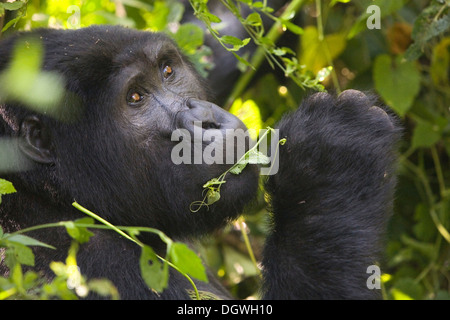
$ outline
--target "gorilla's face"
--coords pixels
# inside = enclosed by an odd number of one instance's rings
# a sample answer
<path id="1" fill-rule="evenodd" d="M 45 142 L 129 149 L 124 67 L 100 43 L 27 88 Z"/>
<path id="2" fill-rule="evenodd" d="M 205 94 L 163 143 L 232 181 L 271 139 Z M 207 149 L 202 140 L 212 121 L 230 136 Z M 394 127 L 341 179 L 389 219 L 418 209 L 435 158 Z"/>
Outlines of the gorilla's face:
<path id="1" fill-rule="evenodd" d="M 42 120 L 42 131 L 51 138 L 52 176 L 56 177 L 58 191 L 66 202 L 74 200 L 116 224 L 134 225 L 156 227 L 173 236 L 203 233 L 221 225 L 230 218 L 235 218 L 256 192 L 258 177 L 256 166 L 249 166 L 239 175 L 229 174 L 221 190 L 221 200 L 195 213 L 190 211 L 190 203 L 204 199 L 203 184 L 214 177 L 218 177 L 231 166 L 230 155 L 243 146 L 233 145 L 235 130 L 245 131 L 246 127 L 240 120 L 207 100 L 205 84 L 171 40 L 162 35 L 113 27 L 109 30 L 92 27 L 69 32 L 48 31 L 42 37 L 46 49 L 45 68 L 64 74 L 71 97 L 77 97 L 64 103 L 70 108 L 73 101 L 83 110 L 82 116 L 75 122 L 62 123 L 46 118 Z M 235 160 L 240 157 L 236 153 L 231 159 Z"/>
<path id="2" fill-rule="evenodd" d="M 221 187 L 221 200 L 212 205 L 194 213 L 190 211 L 190 203 L 204 199 L 203 185 L 207 181 L 222 174 L 240 157 L 237 144 L 247 142 L 234 139 L 234 131 L 243 132 L 248 130 L 239 119 L 215 105 L 206 101 L 207 97 L 205 85 L 172 42 L 165 39 L 154 40 L 150 34 L 141 48 L 131 53 L 126 49 L 125 53 L 116 56 L 114 63 L 120 67 L 110 78 L 116 117 L 117 132 L 121 135 L 120 139 L 130 148 L 123 156 L 127 163 L 133 163 L 133 168 L 126 166 L 127 170 L 133 171 L 135 182 L 140 191 L 134 191 L 141 198 L 134 201 L 148 206 L 141 216 L 157 220 L 157 226 L 172 233 L 186 234 L 187 229 L 199 234 L 220 225 L 229 218 L 234 217 L 242 211 L 244 204 L 255 194 L 257 183 L 257 168 L 251 165 L 239 176 L 229 174 L 226 179 L 226 184 Z M 127 150 L 126 146 L 120 146 L 120 151 Z M 211 154 L 215 156 L 213 161 L 207 157 Z M 142 219 L 142 223 L 148 225 L 149 221 Z"/>

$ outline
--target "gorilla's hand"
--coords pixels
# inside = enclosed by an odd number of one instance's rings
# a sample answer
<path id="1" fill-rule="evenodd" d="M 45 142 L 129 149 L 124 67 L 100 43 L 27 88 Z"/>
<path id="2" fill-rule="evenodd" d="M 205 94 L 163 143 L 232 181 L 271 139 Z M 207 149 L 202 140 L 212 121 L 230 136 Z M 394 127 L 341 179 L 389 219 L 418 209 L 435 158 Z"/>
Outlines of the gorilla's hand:
<path id="1" fill-rule="evenodd" d="M 271 196 L 271 205 L 273 210 L 274 230 L 267 242 L 264 262 L 266 298 L 368 298 L 377 296 L 377 290 L 369 290 L 366 285 L 368 267 L 378 262 L 378 251 L 380 247 L 380 239 L 391 210 L 393 189 L 395 184 L 394 170 L 395 154 L 395 145 L 399 135 L 393 118 L 384 110 L 375 106 L 373 99 L 358 91 L 348 89 L 337 98 L 325 93 L 318 93 L 306 99 L 295 113 L 284 118 L 279 124 L 280 138 L 287 137 L 286 145 L 280 147 L 280 171 L 269 179 L 267 189 Z M 282 291 L 284 296 L 274 295 Z"/>

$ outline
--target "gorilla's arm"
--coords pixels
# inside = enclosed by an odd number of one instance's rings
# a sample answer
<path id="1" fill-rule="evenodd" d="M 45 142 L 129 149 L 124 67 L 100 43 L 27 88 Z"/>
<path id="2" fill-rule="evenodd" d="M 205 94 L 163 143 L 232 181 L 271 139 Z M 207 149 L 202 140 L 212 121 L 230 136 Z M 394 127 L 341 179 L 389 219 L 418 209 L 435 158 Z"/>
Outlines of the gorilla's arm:
<path id="1" fill-rule="evenodd" d="M 379 251 L 384 230 L 391 211 L 395 179 L 394 175 L 395 147 L 399 132 L 391 118 L 380 108 L 374 106 L 373 101 L 360 92 L 349 89 L 336 98 L 324 93 L 316 94 L 304 101 L 295 113 L 284 118 L 279 124 L 280 138 L 287 137 L 287 143 L 280 148 L 280 171 L 268 180 L 267 189 L 271 197 L 273 231 L 267 240 L 263 262 L 264 286 L 264 297 L 270 299 L 296 299 L 300 298 L 317 299 L 362 299 L 379 297 L 379 290 L 368 290 L 366 283 L 371 274 L 366 273 L 369 266 L 379 262 Z"/>

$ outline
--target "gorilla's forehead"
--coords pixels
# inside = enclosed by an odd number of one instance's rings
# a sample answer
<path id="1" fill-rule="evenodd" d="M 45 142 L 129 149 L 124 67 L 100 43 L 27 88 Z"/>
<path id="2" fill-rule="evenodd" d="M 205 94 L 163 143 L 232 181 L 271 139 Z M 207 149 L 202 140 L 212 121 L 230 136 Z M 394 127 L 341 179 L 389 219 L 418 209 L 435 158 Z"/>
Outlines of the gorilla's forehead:
<path id="1" fill-rule="evenodd" d="M 161 33 L 156 33 L 144 31 L 139 31 L 118 26 L 94 26 L 75 30 L 46 30 L 42 29 L 36 32 L 44 42 L 46 53 L 46 67 L 49 69 L 59 69 L 66 72 L 71 66 L 89 66 L 95 69 L 99 66 L 103 67 L 107 66 L 112 67 L 123 66 L 138 61 L 147 61 L 151 63 L 155 63 L 162 58 L 162 52 L 171 55 L 181 56 L 174 42 L 167 36 Z M 108 68 L 102 70 L 104 74 Z"/>
<path id="2" fill-rule="evenodd" d="M 172 41 L 166 37 L 159 37 L 156 40 L 152 33 L 137 43 L 133 43 L 128 46 L 124 47 L 122 51 L 113 58 L 113 63 L 122 66 L 138 63 L 150 64 L 152 66 L 157 66 L 163 60 L 173 60 L 178 59 L 182 60 L 182 56 L 178 49 Z"/>
<path id="3" fill-rule="evenodd" d="M 161 59 L 173 60 L 178 59 L 183 60 L 182 55 L 173 41 L 166 34 L 135 30 L 117 26 L 93 26 L 76 30 L 57 30 L 41 29 L 33 31 L 43 42 L 45 49 L 44 69 L 60 72 L 66 79 L 71 79 L 70 90 L 82 93 L 92 91 L 87 89 L 104 85 L 111 76 L 115 77 L 125 70 L 127 66 L 133 65 L 138 66 L 134 69 L 144 70 L 150 67 L 154 67 L 161 63 Z"/>

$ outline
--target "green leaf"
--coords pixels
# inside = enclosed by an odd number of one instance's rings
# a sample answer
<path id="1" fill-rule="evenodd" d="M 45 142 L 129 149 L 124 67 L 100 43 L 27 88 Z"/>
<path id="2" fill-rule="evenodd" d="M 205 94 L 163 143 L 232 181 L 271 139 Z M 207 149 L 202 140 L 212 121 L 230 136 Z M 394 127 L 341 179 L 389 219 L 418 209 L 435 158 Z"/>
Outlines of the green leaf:
<path id="1" fill-rule="evenodd" d="M 414 62 L 408 61 L 403 61 L 402 56 L 398 56 L 394 61 L 388 54 L 378 55 L 374 63 L 373 74 L 376 89 L 388 105 L 401 116 L 404 116 L 411 106 L 420 89 L 420 73 Z"/>
<path id="2" fill-rule="evenodd" d="M 14 1 L 16 2 L 12 2 L 0 3 L 0 6 L 7 10 L 8 10 L 12 11 L 20 9 L 24 4 L 24 2 L 20 1 Z"/>
<path id="3" fill-rule="evenodd" d="M 242 40 L 236 37 L 228 35 L 225 35 L 219 38 L 225 44 L 232 45 L 233 47 L 234 48 L 229 48 L 227 49 L 233 51 L 237 51 L 241 48 L 248 44 L 250 40 L 250 38 L 246 38 Z"/>
<path id="4" fill-rule="evenodd" d="M 236 116 L 245 124 L 247 128 L 252 129 L 249 131 L 251 139 L 257 139 L 257 132 L 262 128 L 263 124 L 259 107 L 254 100 L 249 99 L 244 102 L 240 98 L 235 100 L 230 108 L 229 112 Z"/>
<path id="5" fill-rule="evenodd" d="M 17 242 L 16 242 L 9 245 L 5 253 L 5 263 L 10 269 L 18 263 L 30 266 L 34 266 L 34 255 L 31 248 L 27 246 Z"/>
<path id="6" fill-rule="evenodd" d="M 229 172 L 236 175 L 240 174 L 247 165 L 248 164 L 269 164 L 270 162 L 270 158 L 255 149 L 252 149 L 248 151 L 248 152 L 244 157 L 231 168 L 230 168 Z"/>
<path id="7" fill-rule="evenodd" d="M 16 190 L 11 182 L 8 181 L 0 178 L 0 205 L 2 202 L 2 195 L 14 193 L 16 192 Z"/>
<path id="8" fill-rule="evenodd" d="M 396 281 L 395 286 L 392 290 L 392 295 L 395 300 L 400 300 L 421 299 L 423 296 L 423 290 L 419 283 L 413 279 L 407 277 L 403 277 Z"/>
<path id="9" fill-rule="evenodd" d="M 429 212 L 430 209 L 423 203 L 419 203 L 416 207 L 414 215 L 415 224 L 413 227 L 413 231 L 418 240 L 429 242 L 432 242 L 435 236 L 437 231 Z"/>
<path id="10" fill-rule="evenodd" d="M 27 246 L 39 246 L 48 248 L 52 249 L 56 249 L 56 248 L 52 246 L 35 239 L 25 235 L 19 234 L 4 234 L 4 235 L 3 239 L 13 243 L 22 245 Z"/>
<path id="11" fill-rule="evenodd" d="M 0 95 L 8 100 L 19 101 L 34 110 L 42 113 L 52 115 L 56 117 L 61 113 L 58 110 L 64 94 L 64 82 L 62 76 L 56 72 L 40 71 L 41 67 L 44 50 L 43 46 L 40 40 L 36 38 L 30 37 L 18 42 L 14 48 L 13 57 L 12 61 L 8 69 L 0 75 Z"/>
<path id="12" fill-rule="evenodd" d="M 152 248 L 148 246 L 144 246 L 141 253 L 140 260 L 140 266 L 141 274 L 144 280 L 148 287 L 158 292 L 162 292 L 166 288 L 168 284 L 168 276 L 169 276 L 167 263 L 163 263 L 161 262 Z"/>
<path id="13" fill-rule="evenodd" d="M 330 4 L 330 7 L 332 7 L 337 3 L 348 3 L 351 1 L 349 0 L 332 0 Z"/>
<path id="14" fill-rule="evenodd" d="M 198 47 L 202 46 L 204 41 L 204 37 L 203 30 L 199 27 L 191 23 L 187 23 L 182 25 L 181 25 L 177 31 L 173 36 L 179 47 L 187 54 L 194 54 Z"/>
<path id="15" fill-rule="evenodd" d="M 247 162 L 251 164 L 269 164 L 270 162 L 270 158 L 255 149 L 253 149 L 248 153 L 248 157 Z"/>
<path id="16" fill-rule="evenodd" d="M 247 60 L 241 57 L 237 54 L 234 52 L 232 52 L 235 57 L 238 61 L 244 65 L 253 69 L 255 69 Z"/>
<path id="17" fill-rule="evenodd" d="M 412 141 L 412 147 L 415 148 L 423 147 L 427 148 L 432 146 L 440 140 L 442 135 L 442 132 L 445 126 L 440 125 L 436 123 L 435 124 L 420 120 L 414 130 Z M 446 120 L 445 123 L 446 125 Z"/>
<path id="18" fill-rule="evenodd" d="M 329 66 L 329 61 L 334 59 L 340 55 L 346 48 L 346 35 L 343 33 L 335 33 L 326 35 L 322 41 L 319 38 L 319 32 L 315 26 L 309 26 L 304 29 L 304 34 L 301 38 L 301 49 L 299 57 L 299 64 L 304 65 L 315 74 L 325 67 Z"/>
<path id="19" fill-rule="evenodd" d="M 236 175 L 240 174 L 246 166 L 248 162 L 244 162 L 246 163 L 240 163 L 236 164 L 231 168 L 229 172 Z"/>
<path id="20" fill-rule="evenodd" d="M 215 15 L 210 13 L 211 12 L 206 12 L 202 14 L 208 19 L 210 23 L 220 23 L 222 21 L 219 17 Z"/>
<path id="21" fill-rule="evenodd" d="M 211 188 L 211 189 L 208 190 L 207 195 L 207 205 L 210 205 L 216 202 L 220 199 L 220 192 L 216 191 L 216 190 Z"/>
<path id="22" fill-rule="evenodd" d="M 113 300 L 117 300 L 119 299 L 119 295 L 117 289 L 112 282 L 106 279 L 93 279 L 88 282 L 88 284 L 89 290 L 95 292 L 101 296 L 105 297 L 110 296 Z"/>
<path id="23" fill-rule="evenodd" d="M 84 243 L 88 242 L 89 240 L 94 234 L 91 232 L 85 227 L 79 227 L 74 224 L 76 223 L 87 224 L 94 224 L 94 220 L 91 218 L 87 217 L 76 220 L 75 222 L 69 221 L 64 224 L 65 227 L 67 232 L 70 236 L 81 244 Z"/>
<path id="24" fill-rule="evenodd" d="M 434 83 L 439 86 L 448 87 L 450 83 L 449 74 L 448 70 L 450 69 L 450 37 L 444 37 L 433 49 L 432 57 L 431 61 L 430 72 L 431 77 Z"/>
<path id="25" fill-rule="evenodd" d="M 175 265 L 183 272 L 199 280 L 203 281 L 208 282 L 208 280 L 205 269 L 200 258 L 184 243 L 174 242 L 170 248 L 169 256 L 171 261 Z"/>
<path id="26" fill-rule="evenodd" d="M 282 23 L 287 29 L 295 34 L 300 35 L 302 35 L 304 32 L 303 28 L 302 28 L 291 22 L 286 20 L 281 20 Z"/>
<path id="27" fill-rule="evenodd" d="M 239 46 L 243 44 L 242 40 L 236 37 L 228 35 L 225 35 L 220 38 L 224 43 L 229 44 L 235 46 L 235 45 Z"/>
<path id="28" fill-rule="evenodd" d="M 226 181 L 220 180 L 218 178 L 214 178 L 210 180 L 203 185 L 203 188 L 207 188 L 211 186 L 220 185 L 226 183 Z"/>
<path id="29" fill-rule="evenodd" d="M 0 178 L 0 195 L 10 194 L 13 193 L 17 192 L 12 183 L 6 180 Z"/>
<path id="30" fill-rule="evenodd" d="M 249 14 L 245 20 L 245 23 L 249 25 L 254 27 L 261 26 L 262 26 L 262 21 L 261 16 L 256 12 L 252 12 L 254 13 Z"/>

